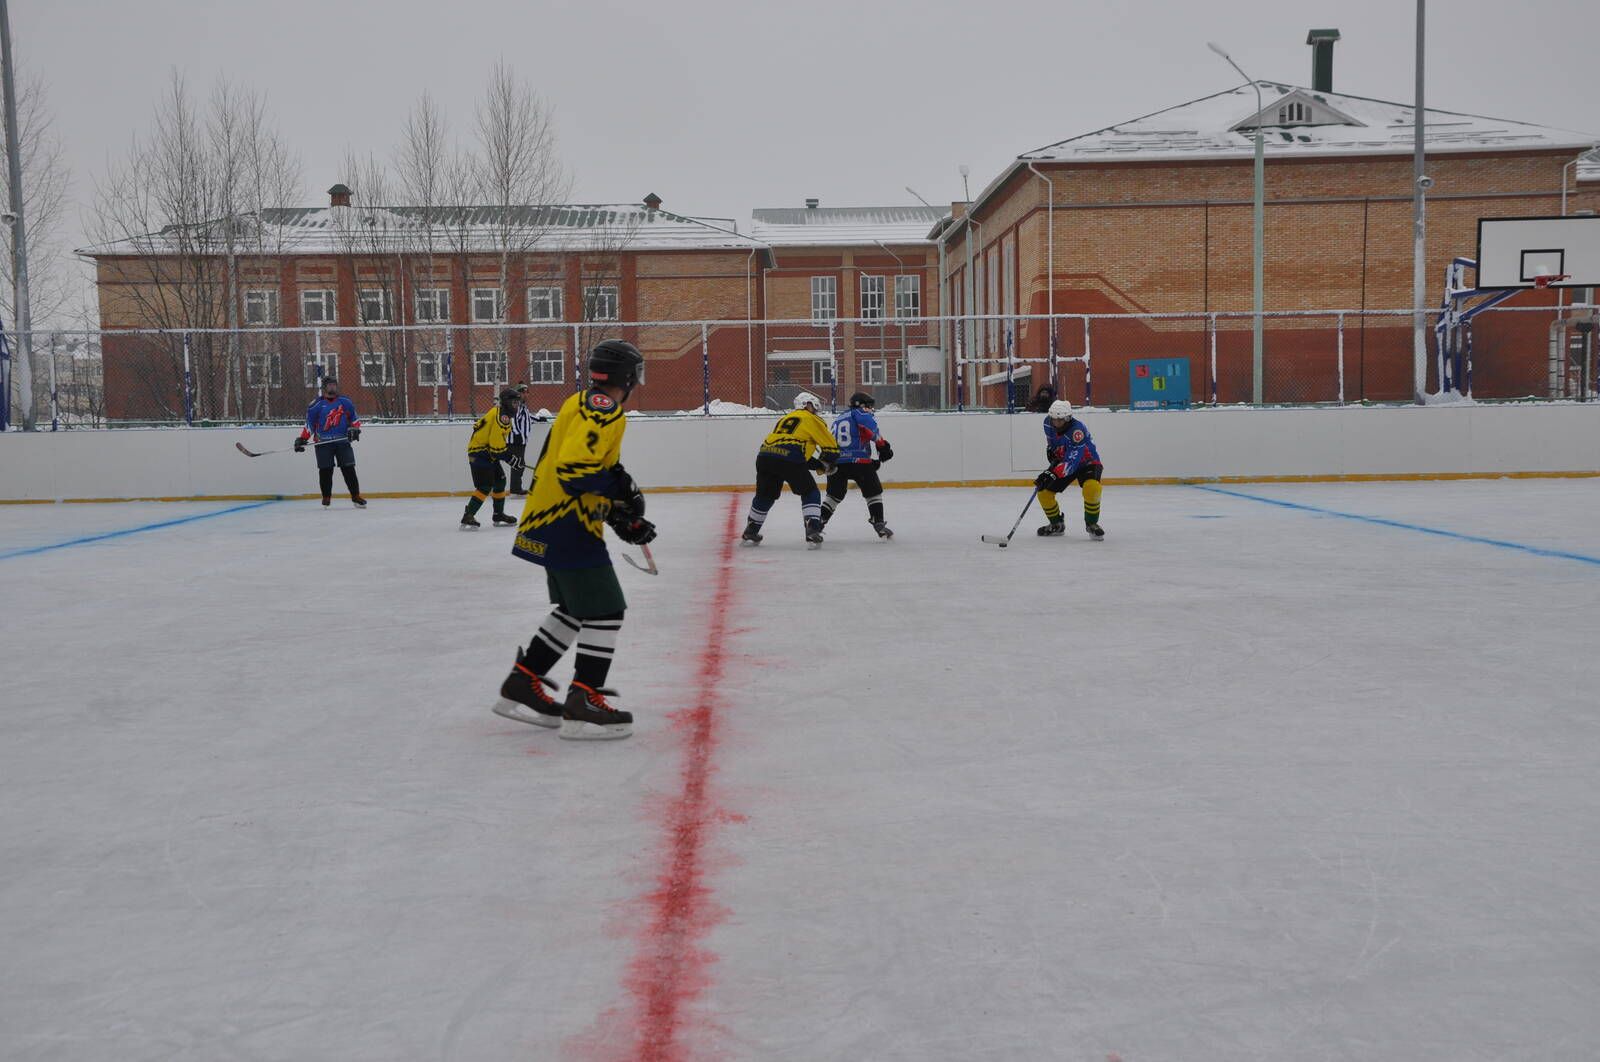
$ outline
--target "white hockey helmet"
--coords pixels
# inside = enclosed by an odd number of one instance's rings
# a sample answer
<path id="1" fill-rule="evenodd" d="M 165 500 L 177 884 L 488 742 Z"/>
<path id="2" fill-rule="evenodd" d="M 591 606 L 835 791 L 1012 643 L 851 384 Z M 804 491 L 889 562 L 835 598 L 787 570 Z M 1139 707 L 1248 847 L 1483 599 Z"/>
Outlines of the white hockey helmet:
<path id="1" fill-rule="evenodd" d="M 1065 399 L 1057 399 L 1051 403 L 1048 409 L 1048 416 L 1053 420 L 1062 421 L 1069 420 L 1073 415 L 1073 405 Z"/>
<path id="2" fill-rule="evenodd" d="M 820 411 L 823 405 L 822 400 L 811 392 L 802 390 L 794 396 L 792 408 L 797 411 L 810 406 L 814 412 Z"/>

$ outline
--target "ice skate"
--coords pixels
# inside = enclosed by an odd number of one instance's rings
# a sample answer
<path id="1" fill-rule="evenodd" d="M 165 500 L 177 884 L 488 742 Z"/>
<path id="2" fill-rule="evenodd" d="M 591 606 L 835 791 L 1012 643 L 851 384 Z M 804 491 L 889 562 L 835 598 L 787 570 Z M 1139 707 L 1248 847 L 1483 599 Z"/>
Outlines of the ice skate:
<path id="1" fill-rule="evenodd" d="M 515 526 L 518 522 L 516 518 L 503 513 L 495 513 L 492 517 L 492 523 L 496 526 Z"/>
<path id="2" fill-rule="evenodd" d="M 760 531 L 760 525 L 753 521 L 748 521 L 744 530 L 741 536 L 741 541 L 750 545 L 758 545 L 762 542 L 763 537 Z"/>
<path id="3" fill-rule="evenodd" d="M 1065 531 L 1065 522 L 1061 519 L 1056 519 L 1038 528 L 1036 534 L 1042 537 L 1052 537 L 1064 535 Z"/>
<path id="4" fill-rule="evenodd" d="M 809 549 L 818 549 L 824 541 L 823 534 L 823 524 L 819 518 L 808 518 L 805 523 L 805 538 Z"/>
<path id="5" fill-rule="evenodd" d="M 872 527 L 880 539 L 888 540 L 893 538 L 894 533 L 887 525 L 885 521 L 871 521 Z"/>
<path id="6" fill-rule="evenodd" d="M 1086 532 L 1096 541 L 1103 540 L 1105 533 L 1098 523 L 1090 522 L 1085 525 Z"/>
<path id="7" fill-rule="evenodd" d="M 465 513 L 462 517 L 459 525 L 461 530 L 476 530 L 481 526 L 474 516 Z"/>
<path id="8" fill-rule="evenodd" d="M 324 509 L 331 507 L 331 495 L 323 495 L 321 499 L 321 504 Z"/>
<path id="9" fill-rule="evenodd" d="M 555 728 L 562 725 L 562 706 L 549 693 L 557 689 L 556 685 L 547 678 L 535 674 L 524 665 L 524 653 L 519 652 L 517 663 L 500 688 L 500 699 L 493 708 L 494 713 L 508 719 L 547 728 Z"/>
<path id="10" fill-rule="evenodd" d="M 559 737 L 570 740 L 611 740 L 629 737 L 632 732 L 632 717 L 630 713 L 612 707 L 606 699 L 608 694 L 614 696 L 615 690 L 594 690 L 575 681 L 570 686 L 563 705 Z"/>
<path id="11" fill-rule="evenodd" d="M 367 506 L 367 502 L 365 498 L 359 495 L 355 495 L 351 497 L 351 501 L 354 506 L 359 509 L 365 509 Z"/>

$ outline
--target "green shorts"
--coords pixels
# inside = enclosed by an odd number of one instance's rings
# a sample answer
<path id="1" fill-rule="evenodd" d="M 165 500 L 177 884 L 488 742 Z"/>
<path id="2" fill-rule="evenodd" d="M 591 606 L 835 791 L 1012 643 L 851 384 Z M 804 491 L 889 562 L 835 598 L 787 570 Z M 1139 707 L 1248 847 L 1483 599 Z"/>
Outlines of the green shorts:
<path id="1" fill-rule="evenodd" d="M 559 606 L 569 615 L 578 619 L 591 619 L 622 613 L 627 605 L 613 566 L 608 564 L 603 566 L 575 569 L 546 569 L 548 591 L 551 602 Z"/>

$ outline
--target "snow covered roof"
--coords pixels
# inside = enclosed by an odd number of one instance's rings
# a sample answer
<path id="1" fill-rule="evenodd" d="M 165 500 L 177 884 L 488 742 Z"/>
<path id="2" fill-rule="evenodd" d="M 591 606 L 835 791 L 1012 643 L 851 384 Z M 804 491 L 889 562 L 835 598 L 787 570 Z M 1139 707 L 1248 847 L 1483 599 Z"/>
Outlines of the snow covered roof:
<path id="1" fill-rule="evenodd" d="M 1018 160 L 1059 161 L 1242 157 L 1253 155 L 1257 85 L 1265 102 L 1260 112 L 1268 157 L 1329 155 L 1410 154 L 1413 145 L 1414 109 L 1411 105 L 1263 81 L 1244 85 L 1024 153 Z M 1427 153 L 1497 150 L 1584 148 L 1596 143 L 1593 135 L 1528 123 L 1428 108 L 1424 134 Z M 1308 122 L 1290 105 L 1300 103 L 1313 112 Z"/>
<path id="2" fill-rule="evenodd" d="M 870 245 L 880 241 L 886 244 L 917 244 L 929 242 L 929 229 L 948 212 L 939 207 L 920 206 L 766 208 L 753 210 L 752 237 L 774 247 L 841 245 Z"/>
<path id="3" fill-rule="evenodd" d="M 1576 167 L 1576 179 L 1580 182 L 1589 182 L 1600 181 L 1600 146 L 1581 156 Z"/>
<path id="4" fill-rule="evenodd" d="M 510 232 L 520 250 L 548 253 L 591 251 L 699 249 L 749 249 L 755 241 L 739 232 L 733 219 L 691 217 L 635 204 L 570 204 L 543 207 L 525 206 L 505 208 L 475 206 L 413 207 L 311 207 L 275 208 L 233 219 L 238 243 L 247 248 L 264 247 L 271 253 L 320 254 L 413 249 L 423 246 L 431 226 L 434 247 L 482 252 L 501 250 Z M 161 231 L 82 250 L 84 255 L 147 254 L 166 249 L 177 250 L 185 242 L 180 231 L 172 226 Z M 227 220 L 209 223 L 204 234 L 191 227 L 189 245 L 216 251 L 224 240 L 213 230 L 227 226 Z"/>

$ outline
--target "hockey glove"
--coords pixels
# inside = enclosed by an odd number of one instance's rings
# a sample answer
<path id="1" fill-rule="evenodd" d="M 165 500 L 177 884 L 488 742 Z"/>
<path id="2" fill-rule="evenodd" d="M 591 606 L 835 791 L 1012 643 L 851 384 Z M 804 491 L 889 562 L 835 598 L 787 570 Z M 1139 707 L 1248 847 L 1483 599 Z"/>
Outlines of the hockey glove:
<path id="1" fill-rule="evenodd" d="M 1054 493 L 1060 493 L 1066 489 L 1068 481 L 1065 477 L 1057 476 L 1054 470 L 1047 469 L 1039 474 L 1034 481 L 1037 489 Z"/>
<path id="2" fill-rule="evenodd" d="M 614 511 L 608 520 L 609 525 L 621 540 L 632 545 L 644 545 L 654 540 L 657 533 L 654 524 L 642 518 L 633 517 L 618 511 Z"/>
<path id="3" fill-rule="evenodd" d="M 304 452 L 307 447 L 307 439 L 303 437 L 297 437 L 293 444 L 293 448 L 294 452 L 299 453 Z"/>
<path id="4" fill-rule="evenodd" d="M 890 445 L 886 441 L 880 440 L 877 444 L 877 455 L 880 462 L 887 463 L 893 458 L 893 451 Z"/>
<path id="5" fill-rule="evenodd" d="M 354 442 L 359 441 L 361 433 L 361 427 L 353 427 L 349 429 L 348 434 L 349 441 Z"/>
<path id="6" fill-rule="evenodd" d="M 526 467 L 525 457 L 520 451 L 514 450 L 506 451 L 505 459 L 513 472 L 518 473 L 523 472 Z"/>
<path id="7" fill-rule="evenodd" d="M 637 484 L 620 463 L 612 467 L 614 477 L 613 484 L 607 495 L 613 501 L 613 512 L 629 515 L 634 518 L 642 518 L 645 511 L 645 500 Z"/>

